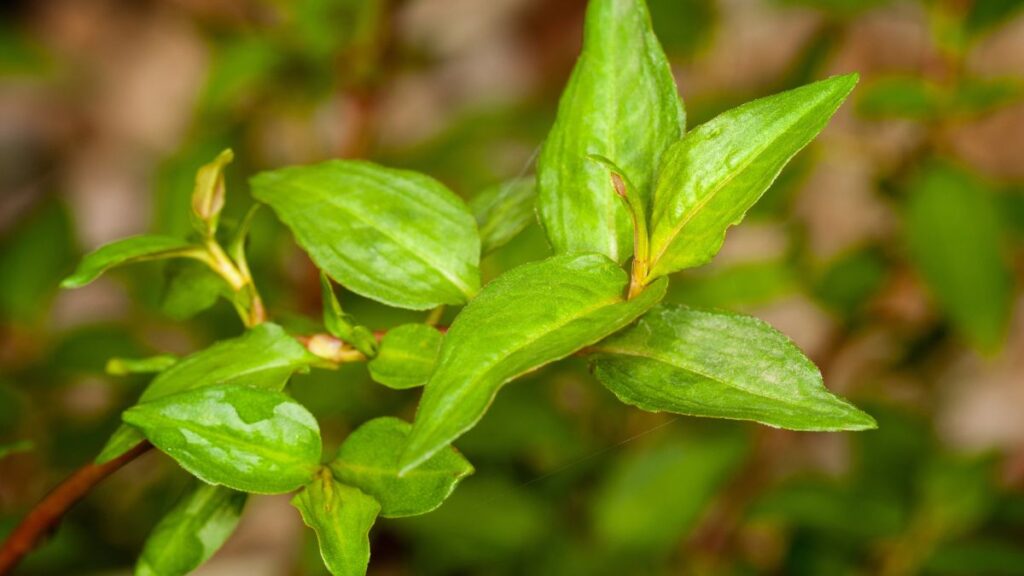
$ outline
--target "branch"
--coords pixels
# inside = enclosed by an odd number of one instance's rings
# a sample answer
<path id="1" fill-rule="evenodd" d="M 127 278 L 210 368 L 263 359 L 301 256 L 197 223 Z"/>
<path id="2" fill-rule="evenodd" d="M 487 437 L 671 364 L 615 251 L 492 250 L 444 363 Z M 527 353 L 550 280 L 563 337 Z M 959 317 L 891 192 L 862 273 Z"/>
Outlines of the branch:
<path id="1" fill-rule="evenodd" d="M 68 511 L 101 481 L 152 448 L 149 442 L 143 441 L 122 456 L 102 464 L 89 463 L 80 468 L 43 498 L 29 513 L 8 537 L 0 550 L 0 576 L 5 576 L 11 573 L 24 556 L 35 548 L 43 538 L 52 533 Z"/>

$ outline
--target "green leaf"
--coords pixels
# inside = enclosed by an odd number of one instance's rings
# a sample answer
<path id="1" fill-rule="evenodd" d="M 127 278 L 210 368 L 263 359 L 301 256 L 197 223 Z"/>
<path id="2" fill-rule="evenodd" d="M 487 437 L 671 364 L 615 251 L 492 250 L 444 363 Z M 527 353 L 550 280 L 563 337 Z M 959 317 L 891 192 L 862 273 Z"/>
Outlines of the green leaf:
<path id="1" fill-rule="evenodd" d="M 561 253 L 601 253 L 620 263 L 632 253 L 633 227 L 627 212 L 612 188 L 608 168 L 590 161 L 589 154 L 605 156 L 624 170 L 626 179 L 636 184 L 645 204 L 650 199 L 657 167 L 665 150 L 682 136 L 685 123 L 685 113 L 667 60 L 651 28 L 650 18 L 644 0 L 591 0 L 587 11 L 582 52 L 561 99 L 556 121 L 545 143 L 538 162 L 538 210 L 541 222 L 555 251 Z"/>
<path id="2" fill-rule="evenodd" d="M 612 261 L 600 254 L 557 256 L 513 269 L 492 282 L 458 315 L 444 338 L 437 367 L 425 388 L 408 445 L 400 462 L 403 473 L 407 473 L 475 425 L 483 415 L 502 386 L 525 373 L 567 356 L 626 326 L 663 297 L 666 283 L 654 284 L 636 298 L 627 302 L 622 295 L 628 282 L 625 272 Z"/>
<path id="3" fill-rule="evenodd" d="M 488 188 L 473 199 L 470 206 L 478 224 L 481 241 L 481 253 L 486 255 L 503 246 L 520 233 L 535 220 L 536 185 L 534 178 L 519 178 Z"/>
<path id="4" fill-rule="evenodd" d="M 355 488 L 336 482 L 326 469 L 292 499 L 292 505 L 300 511 L 305 524 L 315 530 L 323 560 L 330 572 L 337 576 L 363 576 L 367 570 L 370 554 L 369 532 L 381 508 L 378 502 Z"/>
<path id="5" fill-rule="evenodd" d="M 786 337 L 761 320 L 747 316 L 672 306 L 660 306 L 643 316 L 635 326 L 593 347 L 598 356 L 594 361 L 595 375 L 623 402 L 653 412 L 666 411 L 685 415 L 757 421 L 774 427 L 813 431 L 862 430 L 876 427 L 873 418 L 828 391 L 816 366 Z"/>
<path id="6" fill-rule="evenodd" d="M 135 576 L 182 576 L 190 573 L 209 559 L 231 535 L 236 527 L 247 499 L 247 495 L 222 487 L 198 483 L 161 519 L 147 539 L 135 569 Z"/>
<path id="7" fill-rule="evenodd" d="M 941 94 L 937 87 L 918 77 L 892 77 L 876 80 L 866 86 L 857 101 L 857 109 L 860 114 L 869 118 L 901 118 L 923 120 L 931 118 L 938 112 L 942 104 L 940 100 Z"/>
<path id="8" fill-rule="evenodd" d="M 140 404 L 122 413 L 124 421 L 140 429 L 153 444 L 176 460 L 182 467 L 205 482 L 254 493 L 281 493 L 293 490 L 310 481 L 319 465 L 321 453 L 321 441 L 316 420 L 305 408 L 281 392 L 237 385 L 201 388 Z"/>
<path id="9" fill-rule="evenodd" d="M 111 375 L 116 375 L 121 376 L 130 374 L 149 373 L 158 373 L 166 370 L 178 362 L 179 358 L 171 354 L 163 354 L 142 358 L 121 358 L 117 357 L 109 359 L 106 365 L 106 372 Z"/>
<path id="10" fill-rule="evenodd" d="M 234 157 L 232 150 L 226 148 L 213 161 L 201 167 L 196 175 L 191 205 L 192 209 L 191 216 L 194 229 L 203 237 L 212 237 L 217 230 L 220 214 L 224 207 L 226 193 L 224 175 L 224 169 L 227 164 L 231 163 Z"/>
<path id="11" fill-rule="evenodd" d="M 270 205 L 282 221 L 291 228 L 298 242 L 320 268 L 345 287 L 359 294 L 392 306 L 419 310 L 433 308 L 442 304 L 463 304 L 479 290 L 479 240 L 475 222 L 462 200 L 436 180 L 415 172 L 387 168 L 367 162 L 335 160 L 312 166 L 293 167 L 262 173 L 252 179 L 253 194 L 259 200 Z"/>
<path id="12" fill-rule="evenodd" d="M 727 227 L 740 222 L 746 212 L 768 188 L 788 161 L 818 134 L 857 82 L 857 74 L 851 74 L 832 78 L 745 104 L 724 113 L 690 132 L 664 154 L 654 196 L 651 223 L 651 278 L 666 275 L 681 269 L 701 265 L 710 260 L 722 245 Z"/>
<path id="13" fill-rule="evenodd" d="M 595 531 L 605 547 L 636 552 L 657 553 L 669 549 L 692 529 L 719 489 L 742 462 L 747 450 L 741 435 L 703 437 L 699 440 L 675 439 L 624 458 L 615 465 L 595 494 L 593 515 Z"/>
<path id="14" fill-rule="evenodd" d="M 26 324 L 36 322 L 50 310 L 49 302 L 57 290 L 57 285 L 75 259 L 73 237 L 68 209 L 62 202 L 47 200 L 31 211 L 19 215 L 4 232 L 0 233 L 0 275 L 5 281 L 0 283 L 0 323 L 7 325 L 14 321 Z M 0 31 L 0 52 L 4 51 Z M 16 177 L 12 174 L 4 177 Z"/>
<path id="15" fill-rule="evenodd" d="M 912 183 L 905 226 L 911 259 L 924 278 L 939 305 L 969 342 L 984 351 L 994 351 L 1000 347 L 1006 334 L 1013 304 L 1012 275 L 1001 245 L 1001 222 L 990 190 L 970 174 L 945 164 L 931 164 Z"/>
<path id="16" fill-rule="evenodd" d="M 101 247 L 85 256 L 73 274 L 62 281 L 61 286 L 65 288 L 76 288 L 89 284 L 109 268 L 139 261 L 180 257 L 188 257 L 202 259 L 205 254 L 202 249 L 178 238 L 154 235 L 140 235 L 119 240 Z"/>
<path id="17" fill-rule="evenodd" d="M 356 325 L 352 317 L 343 311 L 335 293 L 330 279 L 325 273 L 321 272 L 320 276 L 323 304 L 323 322 L 328 332 L 334 336 L 348 343 L 367 356 L 373 358 L 377 353 L 377 342 L 373 332 L 363 326 Z"/>
<path id="18" fill-rule="evenodd" d="M 8 456 L 32 451 L 35 447 L 34 442 L 27 440 L 22 440 L 0 445 L 0 460 Z"/>
<path id="19" fill-rule="evenodd" d="M 279 326 L 271 323 L 262 323 L 239 337 L 223 341 L 183 359 L 157 376 L 140 396 L 139 403 L 145 403 L 189 390 L 218 385 L 241 384 L 271 390 L 281 390 L 293 372 L 305 369 L 319 361 Z M 123 424 L 112 436 L 97 458 L 98 464 L 117 458 L 143 439 L 139 432 Z"/>
<path id="20" fill-rule="evenodd" d="M 229 300 L 233 297 L 233 292 L 223 278 L 203 263 L 189 260 L 168 262 L 165 272 L 165 283 L 160 304 L 161 310 L 171 318 L 177 320 L 184 320 L 190 318 L 214 305 L 221 296 Z"/>
<path id="21" fill-rule="evenodd" d="M 433 373 L 443 338 L 440 332 L 434 327 L 424 324 L 407 324 L 390 329 L 382 339 L 378 355 L 367 364 L 371 376 L 376 382 L 395 389 L 406 389 L 424 385 Z"/>
<path id="22" fill-rule="evenodd" d="M 473 466 L 454 448 L 442 449 L 419 467 L 400 477 L 398 462 L 412 426 L 397 418 L 384 417 L 372 420 L 362 425 L 345 440 L 330 468 L 340 481 L 356 487 L 375 498 L 381 505 L 381 515 L 385 517 L 401 517 L 425 514 L 440 506 L 463 478 L 473 473 Z"/>

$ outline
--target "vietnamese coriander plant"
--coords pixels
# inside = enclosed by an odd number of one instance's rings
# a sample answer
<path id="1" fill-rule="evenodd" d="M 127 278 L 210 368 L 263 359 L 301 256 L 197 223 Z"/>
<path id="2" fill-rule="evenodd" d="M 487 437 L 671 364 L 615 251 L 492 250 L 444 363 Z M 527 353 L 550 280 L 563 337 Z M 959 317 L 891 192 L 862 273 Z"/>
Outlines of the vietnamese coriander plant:
<path id="1" fill-rule="evenodd" d="M 0 573 L 10 569 L 91 485 L 153 445 L 200 480 L 153 530 L 138 561 L 135 574 L 168 576 L 189 573 L 210 557 L 235 529 L 248 494 L 295 493 L 292 503 L 317 536 L 324 561 L 332 574 L 363 575 L 370 559 L 369 532 L 376 518 L 424 514 L 438 507 L 474 468 L 452 445 L 482 418 L 501 388 L 522 375 L 574 354 L 589 358 L 595 378 L 626 403 L 650 411 L 754 421 L 781 428 L 811 431 L 863 430 L 876 426 L 872 418 L 825 389 L 819 371 L 790 340 L 759 319 L 732 313 L 660 304 L 672 273 L 708 262 L 721 247 L 727 228 L 739 222 L 793 156 L 819 133 L 858 81 L 855 75 L 839 76 L 742 105 L 686 132 L 684 107 L 642 0 L 591 0 L 587 14 L 583 50 L 562 97 L 556 121 L 538 159 L 536 183 L 517 181 L 477 198 L 472 210 L 443 184 L 425 175 L 352 159 L 258 173 L 249 183 L 255 200 L 270 207 L 322 273 L 324 334 L 292 334 L 270 320 L 246 261 L 247 216 L 228 239 L 217 226 L 225 200 L 224 166 L 233 158 L 228 150 L 198 172 L 191 208 L 193 237 L 134 236 L 89 253 L 63 285 L 71 289 L 87 284 L 109 268 L 143 260 L 192 259 L 214 271 L 247 331 L 182 359 L 166 356 L 113 363 L 114 370 L 157 373 L 97 458 L 48 497 L 9 538 L 0 557 Z M 366 422 L 346 439 L 337 454 L 323 456 L 317 420 L 284 390 L 292 373 L 365 361 L 373 380 L 397 390 L 424 386 L 414 423 L 386 416 Z M 426 322 L 373 332 L 342 311 L 334 285 L 393 307 L 417 310 L 464 306 L 447 329 Z M 479 259 L 526 228 L 536 212 L 555 255 L 512 269 L 481 287 Z"/>

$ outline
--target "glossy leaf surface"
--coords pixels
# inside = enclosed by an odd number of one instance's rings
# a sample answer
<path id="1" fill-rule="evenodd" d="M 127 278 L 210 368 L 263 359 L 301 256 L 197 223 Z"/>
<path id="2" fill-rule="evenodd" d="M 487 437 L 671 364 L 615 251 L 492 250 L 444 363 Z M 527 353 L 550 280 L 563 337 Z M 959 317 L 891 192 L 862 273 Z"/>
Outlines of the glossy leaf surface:
<path id="1" fill-rule="evenodd" d="M 64 279 L 60 285 L 64 288 L 76 288 L 89 284 L 110 268 L 124 264 L 146 260 L 177 257 L 196 257 L 201 251 L 182 239 L 167 236 L 149 235 L 140 235 L 126 238 L 107 244 L 84 256 L 73 274 Z"/>
<path id="2" fill-rule="evenodd" d="M 652 412 L 666 411 L 686 415 L 757 421 L 771 426 L 796 430 L 832 431 L 837 430 L 861 430 L 875 427 L 874 419 L 825 389 L 819 370 L 788 338 L 760 319 L 731 313 L 705 311 L 682 307 L 659 306 L 647 314 L 634 326 L 593 347 L 598 356 L 594 363 L 597 378 L 624 402 Z"/>
<path id="3" fill-rule="evenodd" d="M 355 488 L 336 482 L 327 471 L 323 471 L 308 485 L 292 499 L 292 503 L 301 513 L 304 523 L 315 531 L 324 563 L 334 576 L 363 576 L 366 572 L 370 555 L 369 532 L 380 510 L 380 505 L 371 497 Z"/>
<path id="4" fill-rule="evenodd" d="M 425 324 L 407 324 L 390 329 L 382 338 L 378 355 L 368 363 L 368 369 L 372 378 L 379 383 L 394 389 L 405 389 L 424 385 L 429 379 L 434 369 L 443 337 L 437 329 Z"/>

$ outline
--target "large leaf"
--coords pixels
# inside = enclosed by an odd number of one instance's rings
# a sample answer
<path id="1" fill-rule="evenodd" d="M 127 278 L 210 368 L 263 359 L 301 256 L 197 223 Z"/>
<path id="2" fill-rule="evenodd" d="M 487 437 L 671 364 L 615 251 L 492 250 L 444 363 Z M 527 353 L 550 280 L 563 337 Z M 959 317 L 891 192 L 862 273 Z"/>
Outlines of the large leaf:
<path id="1" fill-rule="evenodd" d="M 587 11 L 582 52 L 561 99 L 556 121 L 544 145 L 538 164 L 538 209 L 541 221 L 557 253 L 600 253 L 621 262 L 631 255 L 633 227 L 627 212 L 613 190 L 607 167 L 591 160 L 588 155 L 599 155 L 609 159 L 624 170 L 627 180 L 635 184 L 645 204 L 650 197 L 656 171 L 664 151 L 682 136 L 686 116 L 668 63 L 652 30 L 649 16 L 643 0 L 592 0 Z"/>
<path id="2" fill-rule="evenodd" d="M 535 178 L 520 178 L 494 186 L 482 192 L 472 200 L 470 206 L 477 220 L 481 241 L 481 253 L 486 255 L 506 244 L 536 219 L 535 213 L 536 191 Z"/>
<path id="3" fill-rule="evenodd" d="M 142 235 L 122 239 L 103 246 L 83 257 L 74 273 L 63 280 L 61 286 L 65 288 L 76 288 L 89 284 L 109 268 L 128 263 L 148 260 L 177 257 L 185 257 L 202 258 L 205 253 L 200 249 L 179 238 L 155 235 Z"/>
<path id="4" fill-rule="evenodd" d="M 201 388 L 141 404 L 124 412 L 123 420 L 143 431 L 147 439 L 194 475 L 209 483 L 254 493 L 279 493 L 291 491 L 310 481 L 320 462 L 321 442 L 316 420 L 305 408 L 281 392 L 236 385 Z"/>
<path id="5" fill-rule="evenodd" d="M 635 299 L 626 302 L 623 295 L 627 284 L 626 273 L 612 261 L 600 254 L 581 255 L 562 255 L 515 268 L 490 283 L 457 317 L 444 338 L 437 368 L 425 388 L 407 448 L 401 460 L 402 472 L 407 472 L 447 445 L 478 422 L 502 386 L 520 375 L 567 356 L 617 331 L 641 315 L 664 296 L 665 284 L 653 285 Z"/>
<path id="6" fill-rule="evenodd" d="M 1013 299 L 1011 270 L 1003 256 L 1000 236 L 1001 224 L 990 190 L 971 175 L 946 165 L 935 164 L 926 168 L 913 184 L 908 206 L 906 232 L 912 260 L 923 276 L 939 304 L 951 319 L 954 326 L 972 343 L 983 350 L 990 351 L 997 349 L 1003 341 L 1010 319 Z"/>
<path id="7" fill-rule="evenodd" d="M 598 356 L 594 363 L 597 378 L 624 402 L 649 411 L 666 411 L 685 415 L 752 420 L 772 426 L 796 430 L 861 430 L 875 427 L 874 419 L 826 390 L 816 366 L 786 337 L 759 319 L 731 313 L 706 311 L 674 306 L 659 306 L 650 311 L 633 327 L 593 347 Z"/>
<path id="8" fill-rule="evenodd" d="M 315 530 L 323 560 L 331 573 L 337 576 L 363 576 L 366 572 L 370 555 L 369 532 L 376 519 L 381 507 L 373 498 L 352 487 L 336 482 L 328 471 L 325 470 L 292 499 L 292 504 L 299 510 L 306 525 Z"/>
<path id="9" fill-rule="evenodd" d="M 305 368 L 319 361 L 279 326 L 271 323 L 264 323 L 253 328 L 239 337 L 223 341 L 183 359 L 158 375 L 142 393 L 139 402 L 144 403 L 189 390 L 218 385 L 239 384 L 271 390 L 280 390 L 294 372 Z M 123 424 L 112 436 L 96 460 L 101 463 L 117 458 L 143 439 L 141 434 L 129 426 Z"/>
<path id="10" fill-rule="evenodd" d="M 211 557 L 233 532 L 238 522 L 247 498 L 245 494 L 222 487 L 199 483 L 185 495 L 157 525 L 147 539 L 135 569 L 135 576 L 182 576 L 190 573 Z"/>
<path id="11" fill-rule="evenodd" d="M 857 76 L 853 74 L 832 78 L 745 104 L 720 115 L 690 132 L 666 152 L 663 158 L 654 195 L 651 222 L 651 278 L 706 263 L 721 248 L 727 228 L 739 222 L 747 211 L 764 193 L 788 161 L 820 132 L 857 82 Z"/>
<path id="12" fill-rule="evenodd" d="M 424 324 L 407 324 L 390 329 L 382 338 L 377 356 L 370 361 L 367 366 L 371 376 L 376 382 L 395 389 L 405 389 L 424 385 L 429 379 L 434 370 L 442 340 L 442 335 L 435 327 Z"/>
<path id="13" fill-rule="evenodd" d="M 340 481 L 356 487 L 375 498 L 381 505 L 381 515 L 387 517 L 413 516 L 427 513 L 441 505 L 462 479 L 473 472 L 472 465 L 453 448 L 442 450 L 415 469 L 400 477 L 398 463 L 399 457 L 406 444 L 411 425 L 396 418 L 385 417 L 372 420 L 362 425 L 346 439 L 330 467 Z"/>
<path id="14" fill-rule="evenodd" d="M 436 180 L 415 172 L 388 168 L 362 161 L 334 161 L 311 166 L 293 167 L 262 173 L 252 179 L 253 194 L 259 200 L 270 205 L 285 224 L 291 228 L 298 242 L 322 270 L 350 290 L 392 306 L 414 309 L 428 309 L 443 304 L 463 304 L 479 289 L 479 240 L 474 219 L 461 199 Z"/>

